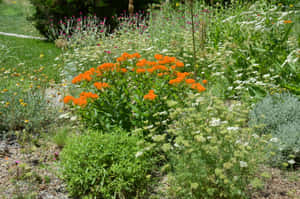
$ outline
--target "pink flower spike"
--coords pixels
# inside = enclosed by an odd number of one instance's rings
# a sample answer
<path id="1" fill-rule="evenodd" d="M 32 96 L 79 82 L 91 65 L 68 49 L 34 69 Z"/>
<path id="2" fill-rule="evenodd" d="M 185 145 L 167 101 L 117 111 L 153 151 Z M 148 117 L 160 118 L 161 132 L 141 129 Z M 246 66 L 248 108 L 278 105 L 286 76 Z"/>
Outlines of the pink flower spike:
<path id="1" fill-rule="evenodd" d="M 16 160 L 15 163 L 16 164 L 18 165 L 20 162 L 21 161 Z"/>

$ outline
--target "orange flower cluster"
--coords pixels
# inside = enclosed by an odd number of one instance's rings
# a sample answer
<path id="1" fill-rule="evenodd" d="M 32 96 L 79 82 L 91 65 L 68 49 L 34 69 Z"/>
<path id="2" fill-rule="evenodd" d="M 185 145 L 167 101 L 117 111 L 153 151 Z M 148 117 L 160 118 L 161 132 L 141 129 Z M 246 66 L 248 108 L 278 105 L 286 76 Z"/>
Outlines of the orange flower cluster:
<path id="1" fill-rule="evenodd" d="M 96 68 L 100 71 L 111 71 L 115 70 L 118 66 L 120 64 L 110 63 L 105 63 L 101 65 Z"/>
<path id="2" fill-rule="evenodd" d="M 131 59 L 136 58 L 140 58 L 141 56 L 139 53 L 129 54 L 125 52 L 121 55 L 121 56 L 117 58 L 117 61 L 120 62 Z"/>
<path id="3" fill-rule="evenodd" d="M 188 84 L 192 84 L 195 83 L 195 80 L 193 79 L 187 79 L 184 81 Z"/>
<path id="4" fill-rule="evenodd" d="M 176 74 L 177 76 L 178 77 L 169 81 L 169 84 L 177 84 L 183 81 L 186 77 L 187 76 L 188 76 L 191 74 L 187 72 L 180 73 L 182 72 L 177 72 Z"/>
<path id="5" fill-rule="evenodd" d="M 98 95 L 91 92 L 83 92 L 81 93 L 79 98 L 75 98 L 72 96 L 66 96 L 64 99 L 64 103 L 66 104 L 72 101 L 75 105 L 84 106 L 86 105 L 88 101 L 87 100 L 88 98 L 95 99 L 99 98 L 99 96 Z"/>
<path id="6" fill-rule="evenodd" d="M 148 94 L 144 95 L 144 99 L 147 100 L 154 100 L 157 96 L 158 95 L 154 94 L 154 90 L 149 90 Z"/>
<path id="7" fill-rule="evenodd" d="M 198 90 L 198 92 L 202 92 L 206 90 L 205 87 L 204 87 L 199 83 L 195 83 L 191 85 L 192 90 L 193 89 Z"/>
<path id="8" fill-rule="evenodd" d="M 94 85 L 98 90 L 102 90 L 101 89 L 109 87 L 109 84 L 102 82 L 104 83 L 99 82 L 95 82 Z"/>
<path id="9" fill-rule="evenodd" d="M 285 19 L 284 24 L 289 24 L 293 22 L 290 20 L 286 20 Z"/>
<path id="10" fill-rule="evenodd" d="M 168 80 L 170 85 L 178 84 L 184 81 L 186 84 L 190 85 L 190 88 L 202 92 L 206 90 L 200 83 L 196 83 L 195 79 L 191 79 L 186 78 L 191 74 L 187 72 L 178 72 L 176 69 L 184 66 L 185 65 L 174 57 L 164 56 L 159 54 L 155 54 L 156 61 L 149 61 L 145 59 L 138 59 L 141 57 L 139 53 L 129 54 L 125 52 L 118 58 L 116 63 L 106 63 L 99 65 L 96 69 L 92 68 L 80 74 L 72 80 L 73 85 L 82 81 L 92 81 L 94 77 L 101 76 L 107 72 L 111 72 L 114 71 L 118 72 L 127 73 L 129 69 L 125 68 L 121 68 L 122 64 L 121 62 L 132 59 L 136 58 L 136 67 L 133 67 L 129 73 L 132 71 L 141 74 L 148 72 L 149 73 L 153 73 L 157 71 L 157 76 L 167 75 L 171 77 L 175 76 L 175 79 Z M 85 106 L 87 103 L 89 98 L 94 99 L 98 98 L 99 96 L 90 92 L 82 92 L 79 98 L 75 98 L 72 96 L 66 96 L 64 99 L 64 103 L 72 102 L 76 105 Z M 92 85 L 99 90 L 110 87 L 109 83 L 100 82 L 96 82 Z M 150 100 L 154 100 L 157 96 L 154 92 L 154 90 L 150 90 L 149 93 L 144 96 L 144 99 Z M 208 80 L 203 80 L 202 83 L 206 84 Z"/>
<path id="11" fill-rule="evenodd" d="M 80 82 L 84 80 L 89 81 L 93 80 L 92 79 L 91 75 L 94 74 L 90 71 L 91 70 L 87 71 L 83 73 L 82 73 L 77 76 L 73 78 L 72 83 L 75 84 Z"/>

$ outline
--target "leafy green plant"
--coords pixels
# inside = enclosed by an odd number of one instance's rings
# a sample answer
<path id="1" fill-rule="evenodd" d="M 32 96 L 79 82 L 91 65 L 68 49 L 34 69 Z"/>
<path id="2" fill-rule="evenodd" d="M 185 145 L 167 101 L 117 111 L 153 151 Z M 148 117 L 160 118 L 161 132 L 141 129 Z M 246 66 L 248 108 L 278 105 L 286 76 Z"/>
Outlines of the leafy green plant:
<path id="1" fill-rule="evenodd" d="M 277 164 L 291 160 L 290 155 L 294 156 L 293 159 L 297 159 L 297 162 L 294 161 L 293 165 L 295 163 L 299 164 L 300 152 L 299 143 L 300 135 L 300 103 L 299 98 L 290 94 L 286 93 L 276 94 L 267 96 L 261 101 L 257 103 L 249 115 L 250 120 L 249 122 L 250 126 L 256 127 L 258 132 L 262 134 L 272 134 L 273 137 L 272 140 L 277 148 L 276 154 L 274 156 L 272 161 Z"/>
<path id="2" fill-rule="evenodd" d="M 141 152 L 144 146 L 140 145 L 144 141 L 134 136 L 129 136 L 126 132 L 119 130 L 115 130 L 109 134 L 103 134 L 99 132 L 89 132 L 69 140 L 60 155 L 61 161 L 61 165 L 63 177 L 67 184 L 70 194 L 77 197 L 98 198 L 105 198 L 109 199 L 118 198 L 141 198 L 149 187 L 151 180 L 151 173 L 155 168 L 156 160 L 151 151 L 145 151 Z"/>
<path id="3" fill-rule="evenodd" d="M 168 107 L 166 103 L 167 99 L 181 101 L 189 90 L 193 90 L 197 92 L 201 92 L 206 91 L 204 87 L 194 79 L 190 78 L 191 73 L 183 72 L 179 72 L 185 65 L 174 57 L 170 57 L 157 54 L 155 56 L 156 61 L 149 61 L 145 59 L 140 59 L 141 56 L 137 53 L 131 54 L 123 53 L 121 57 L 117 58 L 117 63 L 105 63 L 97 67 L 84 72 L 73 78 L 72 83 L 77 84 L 84 90 L 78 99 L 72 96 L 67 96 L 63 99 L 65 103 L 71 103 L 75 106 L 77 111 L 87 126 L 98 129 L 109 129 L 116 126 L 121 127 L 129 131 L 135 128 L 142 128 L 146 126 L 154 126 L 158 132 L 162 132 L 170 121 L 168 115 Z"/>
<path id="4" fill-rule="evenodd" d="M 266 145 L 264 136 L 260 137 L 246 126 L 247 114 L 247 108 L 238 102 L 231 101 L 229 106 L 222 101 L 215 97 L 194 95 L 190 95 L 182 109 L 175 106 L 171 114 L 174 121 L 170 126 L 169 132 L 174 138 L 165 139 L 169 146 L 163 145 L 165 149 L 169 148 L 171 159 L 170 165 L 173 170 L 169 175 L 171 186 L 169 192 L 171 198 L 246 198 L 249 196 L 248 185 L 255 177 L 259 164 L 265 160 L 264 152 Z"/>
<path id="5" fill-rule="evenodd" d="M 72 131 L 71 127 L 61 127 L 63 128 L 59 128 L 55 133 L 52 138 L 53 142 L 60 148 L 62 148 L 66 145 L 67 141 L 71 134 L 73 130 Z"/>

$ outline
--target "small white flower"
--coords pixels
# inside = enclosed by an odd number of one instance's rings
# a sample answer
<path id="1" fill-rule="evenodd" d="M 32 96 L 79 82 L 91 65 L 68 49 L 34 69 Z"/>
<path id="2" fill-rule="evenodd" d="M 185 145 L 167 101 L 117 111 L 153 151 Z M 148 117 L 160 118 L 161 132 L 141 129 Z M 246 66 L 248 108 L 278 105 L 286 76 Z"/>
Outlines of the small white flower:
<path id="1" fill-rule="evenodd" d="M 144 153 L 140 151 L 136 153 L 135 157 L 137 158 L 143 154 Z"/>
<path id="2" fill-rule="evenodd" d="M 239 129 L 239 127 L 227 127 L 227 130 L 232 131 L 240 130 Z"/>
<path id="3" fill-rule="evenodd" d="M 271 137 L 270 142 L 277 143 L 279 141 L 278 138 L 274 137 L 276 138 L 272 138 Z"/>
<path id="4" fill-rule="evenodd" d="M 240 162 L 240 167 L 243 168 L 247 167 L 248 166 L 247 162 L 241 161 Z"/>
<path id="5" fill-rule="evenodd" d="M 212 120 L 210 122 L 210 126 L 219 126 L 221 124 L 221 120 L 218 118 L 212 118 Z"/>
<path id="6" fill-rule="evenodd" d="M 292 165 L 295 164 L 295 161 L 292 159 L 287 162 Z"/>

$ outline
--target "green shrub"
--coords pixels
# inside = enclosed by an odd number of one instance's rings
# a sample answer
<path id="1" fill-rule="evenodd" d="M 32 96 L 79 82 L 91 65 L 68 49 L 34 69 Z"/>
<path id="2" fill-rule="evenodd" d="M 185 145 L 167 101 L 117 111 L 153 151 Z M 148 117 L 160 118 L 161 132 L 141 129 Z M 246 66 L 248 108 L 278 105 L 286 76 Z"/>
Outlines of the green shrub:
<path id="1" fill-rule="evenodd" d="M 232 101 L 230 107 L 216 97 L 201 97 L 193 95 L 188 99 L 185 108 L 176 108 L 171 114 L 176 120 L 170 127 L 169 131 L 174 137 L 174 143 L 170 143 L 171 154 L 171 167 L 173 167 L 173 171 L 170 175 L 171 186 L 169 191 L 171 198 L 182 198 L 186 199 L 191 198 L 226 198 L 235 199 L 246 198 L 250 195 L 247 190 L 249 184 L 254 180 L 259 164 L 265 160 L 265 156 L 263 152 L 265 148 L 264 138 L 255 134 L 250 129 L 246 127 L 247 113 L 247 108 L 239 103 Z"/>
<path id="2" fill-rule="evenodd" d="M 258 132 L 262 134 L 266 134 L 268 133 L 272 134 L 275 145 L 278 151 L 273 159 L 277 164 L 292 159 L 288 156 L 293 155 L 299 162 L 300 154 L 300 103 L 299 99 L 295 96 L 285 93 L 281 94 L 277 94 L 266 96 L 261 102 L 257 103 L 249 115 L 250 120 L 249 125 L 256 127 Z M 298 164 L 300 163 L 296 162 Z"/>
<path id="3" fill-rule="evenodd" d="M 108 199 L 117 198 L 139 198 L 144 195 L 151 180 L 151 173 L 155 167 L 155 160 L 150 151 L 142 151 L 143 146 L 139 145 L 142 141 L 142 140 L 134 136 L 129 136 L 125 132 L 119 131 L 114 131 L 113 133 L 107 134 L 102 134 L 99 132 L 89 132 L 69 140 L 60 155 L 63 177 L 67 184 L 70 194 L 76 197 L 99 198 L 104 198 Z"/>

